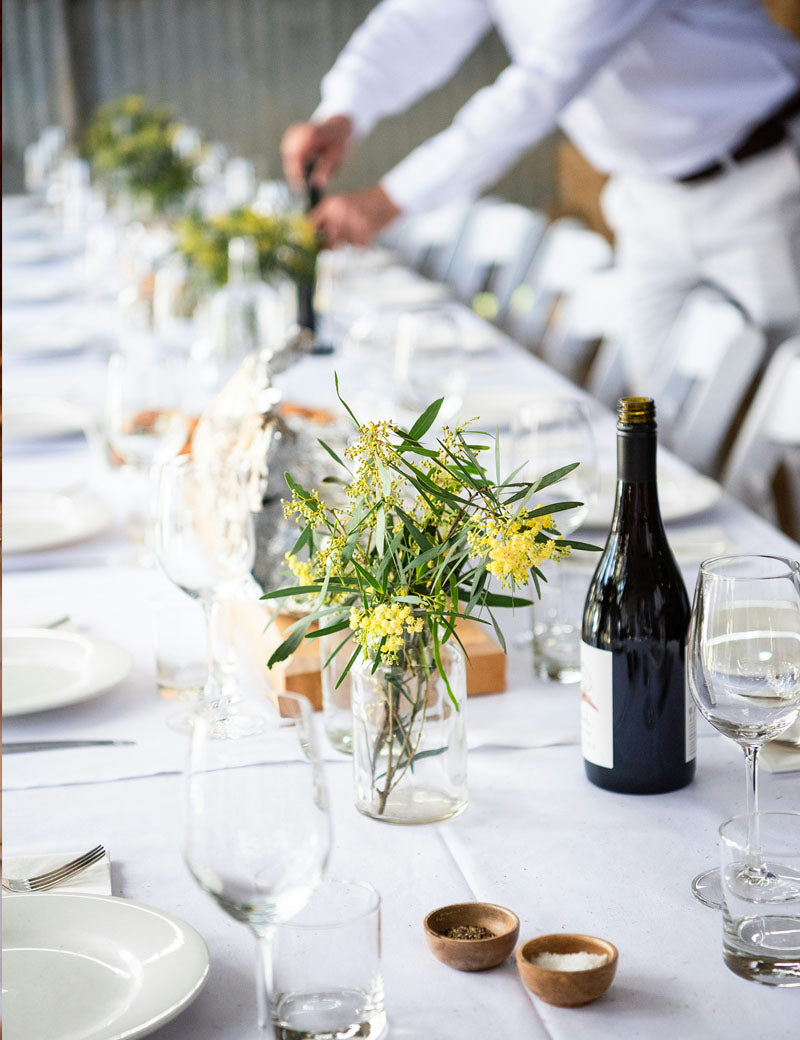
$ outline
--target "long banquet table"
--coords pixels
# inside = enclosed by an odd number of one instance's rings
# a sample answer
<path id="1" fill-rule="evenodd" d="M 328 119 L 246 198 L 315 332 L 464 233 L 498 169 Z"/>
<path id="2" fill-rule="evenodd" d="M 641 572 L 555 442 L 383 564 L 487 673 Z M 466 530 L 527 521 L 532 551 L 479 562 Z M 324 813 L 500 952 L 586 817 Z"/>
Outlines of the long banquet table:
<path id="1" fill-rule="evenodd" d="M 391 1038 L 411 1040 L 576 1040 L 620 1037 L 788 1040 L 798 1036 L 800 993 L 773 989 L 740 980 L 722 964 L 720 916 L 695 902 L 688 887 L 693 874 L 716 861 L 716 828 L 722 820 L 743 809 L 744 768 L 740 749 L 700 722 L 697 778 L 686 790 L 659 796 L 626 797 L 596 789 L 585 779 L 579 747 L 578 688 L 534 679 L 531 651 L 511 644 L 506 692 L 468 701 L 470 804 L 460 817 L 438 825 L 393 828 L 362 817 L 353 808 L 349 760 L 329 749 L 325 763 L 335 832 L 330 874 L 368 879 L 383 898 L 383 963 Z M 157 1034 L 164 1040 L 237 1040 L 256 1033 L 252 942 L 245 927 L 229 918 L 194 884 L 180 858 L 181 776 L 187 741 L 165 725 L 176 706 L 156 694 L 150 600 L 164 577 L 136 563 L 117 516 L 111 530 L 92 541 L 44 553 L 9 556 L 4 559 L 4 626 L 33 623 L 44 614 L 69 614 L 71 628 L 114 641 L 132 652 L 136 665 L 127 680 L 100 696 L 62 709 L 4 719 L 4 740 L 122 737 L 136 741 L 133 747 L 18 754 L 4 759 L 5 855 L 81 850 L 102 841 L 110 852 L 113 894 L 165 908 L 193 925 L 209 944 L 210 980 L 192 1005 Z M 529 996 L 517 977 L 513 958 L 489 973 L 459 973 L 434 960 L 423 939 L 422 919 L 434 907 L 475 898 L 511 907 L 521 920 L 520 941 L 548 932 L 571 931 L 598 935 L 614 942 L 620 951 L 617 978 L 605 997 L 582 1009 L 558 1009 Z M 87 482 L 113 505 L 115 492 L 82 437 L 36 444 L 4 443 L 4 487 L 64 488 Z M 6 350 L 5 396 L 38 394 L 71 399 L 97 409 L 102 391 L 103 354 L 90 350 L 48 359 Z M 800 556 L 800 547 L 723 493 L 703 518 L 741 550 Z M 495 351 L 477 372 L 476 383 L 539 390 L 561 385 L 556 373 L 487 327 Z M 286 396 L 311 403 L 331 403 L 333 370 L 344 363 L 337 354 L 306 359 L 283 377 Z M 762 772 L 761 807 L 800 810 L 798 772 Z M 613 420 L 596 407 L 595 415 L 605 457 L 613 457 Z M 663 452 L 661 470 L 680 476 L 687 469 Z M 698 560 L 684 560 L 686 586 L 693 588 Z M 511 635 L 528 625 L 524 610 L 510 620 Z M 5 317 L 25 305 L 6 300 Z M 693 526 L 688 521 L 671 528 L 676 537 Z"/>

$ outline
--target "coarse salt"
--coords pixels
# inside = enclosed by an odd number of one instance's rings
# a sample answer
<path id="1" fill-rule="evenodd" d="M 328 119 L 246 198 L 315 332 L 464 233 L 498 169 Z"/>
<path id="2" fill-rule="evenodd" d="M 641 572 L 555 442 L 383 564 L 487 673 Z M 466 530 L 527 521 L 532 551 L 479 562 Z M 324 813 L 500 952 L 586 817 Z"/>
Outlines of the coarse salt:
<path id="1" fill-rule="evenodd" d="M 598 967 L 606 963 L 608 959 L 608 954 L 594 954 L 586 952 L 567 953 L 563 954 L 548 952 L 541 952 L 530 960 L 538 966 L 549 970 L 568 971 L 581 971 Z"/>

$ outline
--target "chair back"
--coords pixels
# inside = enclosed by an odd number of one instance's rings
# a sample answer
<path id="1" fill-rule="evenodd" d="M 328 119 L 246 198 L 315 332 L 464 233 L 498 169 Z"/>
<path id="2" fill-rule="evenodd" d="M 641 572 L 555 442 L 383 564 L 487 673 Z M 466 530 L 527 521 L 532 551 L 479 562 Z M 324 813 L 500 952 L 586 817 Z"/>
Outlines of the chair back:
<path id="1" fill-rule="evenodd" d="M 405 262 L 429 277 L 442 280 L 451 260 L 469 213 L 475 203 L 468 199 L 461 199 L 436 209 L 406 217 L 394 222 L 387 230 L 386 242 L 399 253 Z"/>
<path id="2" fill-rule="evenodd" d="M 795 336 L 783 343 L 774 353 L 767 366 L 728 455 L 722 474 L 722 482 L 727 490 L 773 522 L 778 518 L 771 483 L 783 455 L 797 455 L 792 449 L 800 446 L 800 336 Z"/>
<path id="3" fill-rule="evenodd" d="M 540 343 L 540 354 L 549 365 L 580 385 L 586 382 L 587 374 L 600 347 L 606 341 L 620 336 L 621 293 L 622 289 L 618 268 L 608 267 L 588 272 L 572 290 L 561 296 L 554 307 Z"/>
<path id="4" fill-rule="evenodd" d="M 507 308 L 513 291 L 523 280 L 547 226 L 546 214 L 517 204 L 493 199 L 482 199 L 474 205 L 467 218 L 445 275 L 445 280 L 453 289 L 458 298 L 470 306 L 478 293 L 487 292 L 493 297 L 493 313 L 484 315 L 493 319 Z"/>
<path id="5" fill-rule="evenodd" d="M 605 238 L 589 229 L 577 218 L 563 217 L 552 222 L 544 234 L 523 281 L 513 292 L 504 326 L 511 335 L 525 346 L 536 349 L 547 327 L 555 304 L 564 295 L 574 290 L 588 273 L 611 265 L 613 258 L 612 247 Z"/>
<path id="6" fill-rule="evenodd" d="M 660 439 L 677 454 L 703 472 L 714 473 L 718 467 L 720 451 L 765 354 L 766 344 L 764 333 L 753 325 L 739 306 L 712 287 L 701 286 L 690 293 L 659 354 L 664 363 L 663 373 L 653 373 L 653 395 L 656 399 Z"/>

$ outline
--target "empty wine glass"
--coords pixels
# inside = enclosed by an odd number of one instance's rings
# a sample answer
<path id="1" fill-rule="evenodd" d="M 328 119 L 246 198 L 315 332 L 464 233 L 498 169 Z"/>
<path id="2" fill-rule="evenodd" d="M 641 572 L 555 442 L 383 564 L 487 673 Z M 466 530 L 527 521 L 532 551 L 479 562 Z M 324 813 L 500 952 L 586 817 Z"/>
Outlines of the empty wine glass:
<path id="1" fill-rule="evenodd" d="M 274 1036 L 271 1011 L 272 983 L 272 940 L 275 926 L 289 919 L 305 906 L 324 874 L 330 847 L 330 825 L 321 759 L 315 742 L 309 703 L 303 698 L 283 693 L 274 699 L 262 698 L 256 710 L 261 725 L 256 733 L 218 740 L 213 720 L 199 716 L 192 730 L 190 761 L 188 766 L 184 859 L 195 880 L 230 916 L 249 925 L 257 941 L 259 1035 Z"/>
<path id="2" fill-rule="evenodd" d="M 153 469 L 176 456 L 186 443 L 189 430 L 189 419 L 181 405 L 181 381 L 178 366 L 171 358 L 157 358 L 149 344 L 136 342 L 132 347 L 141 345 L 142 350 L 113 354 L 108 363 L 105 406 L 106 434 L 111 464 L 124 467 L 129 480 L 128 535 L 135 541 L 144 542 L 151 519 L 149 508 L 149 484 Z"/>
<path id="3" fill-rule="evenodd" d="M 553 520 L 562 537 L 569 537 L 579 528 L 591 511 L 597 498 L 600 480 L 596 444 L 588 408 L 584 402 L 575 397 L 549 395 L 532 398 L 518 413 L 512 425 L 511 452 L 511 469 L 521 468 L 515 479 L 533 481 L 547 473 L 572 464 L 579 464 L 561 480 L 537 493 L 531 501 L 537 506 L 566 501 L 583 503 L 578 507 L 553 514 Z M 542 599 L 534 605 L 534 628 L 520 637 L 520 642 L 529 645 L 533 639 L 535 670 L 540 677 L 562 682 L 576 682 L 580 677 L 580 635 L 583 601 L 591 579 L 591 569 L 567 562 L 549 572 L 547 584 L 541 587 Z"/>
<path id="4" fill-rule="evenodd" d="M 159 479 L 157 518 L 155 536 L 157 559 L 166 576 L 182 591 L 200 602 L 205 614 L 206 626 L 207 680 L 199 707 L 212 707 L 217 704 L 222 687 L 214 641 L 216 607 L 222 598 L 233 591 L 252 570 L 255 557 L 255 538 L 253 521 L 244 484 L 235 472 L 230 470 L 212 473 L 188 456 L 181 456 L 162 466 Z"/>
<path id="5" fill-rule="evenodd" d="M 767 884 L 771 876 L 761 859 L 758 833 L 757 758 L 760 747 L 789 728 L 800 714 L 800 563 L 764 554 L 718 557 L 702 563 L 697 581 L 687 641 L 687 683 L 699 711 L 716 729 L 741 745 L 745 752 L 747 779 L 747 812 L 751 825 L 747 841 L 751 857 L 741 876 L 742 886 Z M 692 884 L 693 893 L 703 903 L 718 909 L 722 904 L 719 870 L 713 869 L 696 876 Z"/>
<path id="6" fill-rule="evenodd" d="M 410 310 L 397 317 L 394 350 L 394 375 L 399 391 L 398 405 L 415 415 L 438 396 L 445 398 L 439 419 L 448 420 L 454 416 L 461 404 L 467 384 L 467 357 L 461 345 L 462 331 L 459 326 L 457 312 L 443 305 Z"/>

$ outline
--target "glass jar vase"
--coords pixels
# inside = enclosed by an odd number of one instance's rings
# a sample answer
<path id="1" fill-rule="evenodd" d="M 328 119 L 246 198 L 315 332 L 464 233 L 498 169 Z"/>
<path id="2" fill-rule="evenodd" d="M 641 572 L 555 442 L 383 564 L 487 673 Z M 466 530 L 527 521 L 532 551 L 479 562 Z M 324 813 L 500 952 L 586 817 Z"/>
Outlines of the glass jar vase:
<path id="1" fill-rule="evenodd" d="M 464 718 L 466 694 L 465 658 L 454 639 L 440 646 L 439 656 L 447 682 L 438 667 L 431 632 L 427 627 L 418 633 L 408 634 L 394 664 L 382 662 L 375 666 L 374 658 L 359 657 L 352 668 L 353 753 L 356 809 L 377 820 L 403 824 L 429 823 L 447 819 L 463 811 L 467 803 L 467 755 Z"/>

